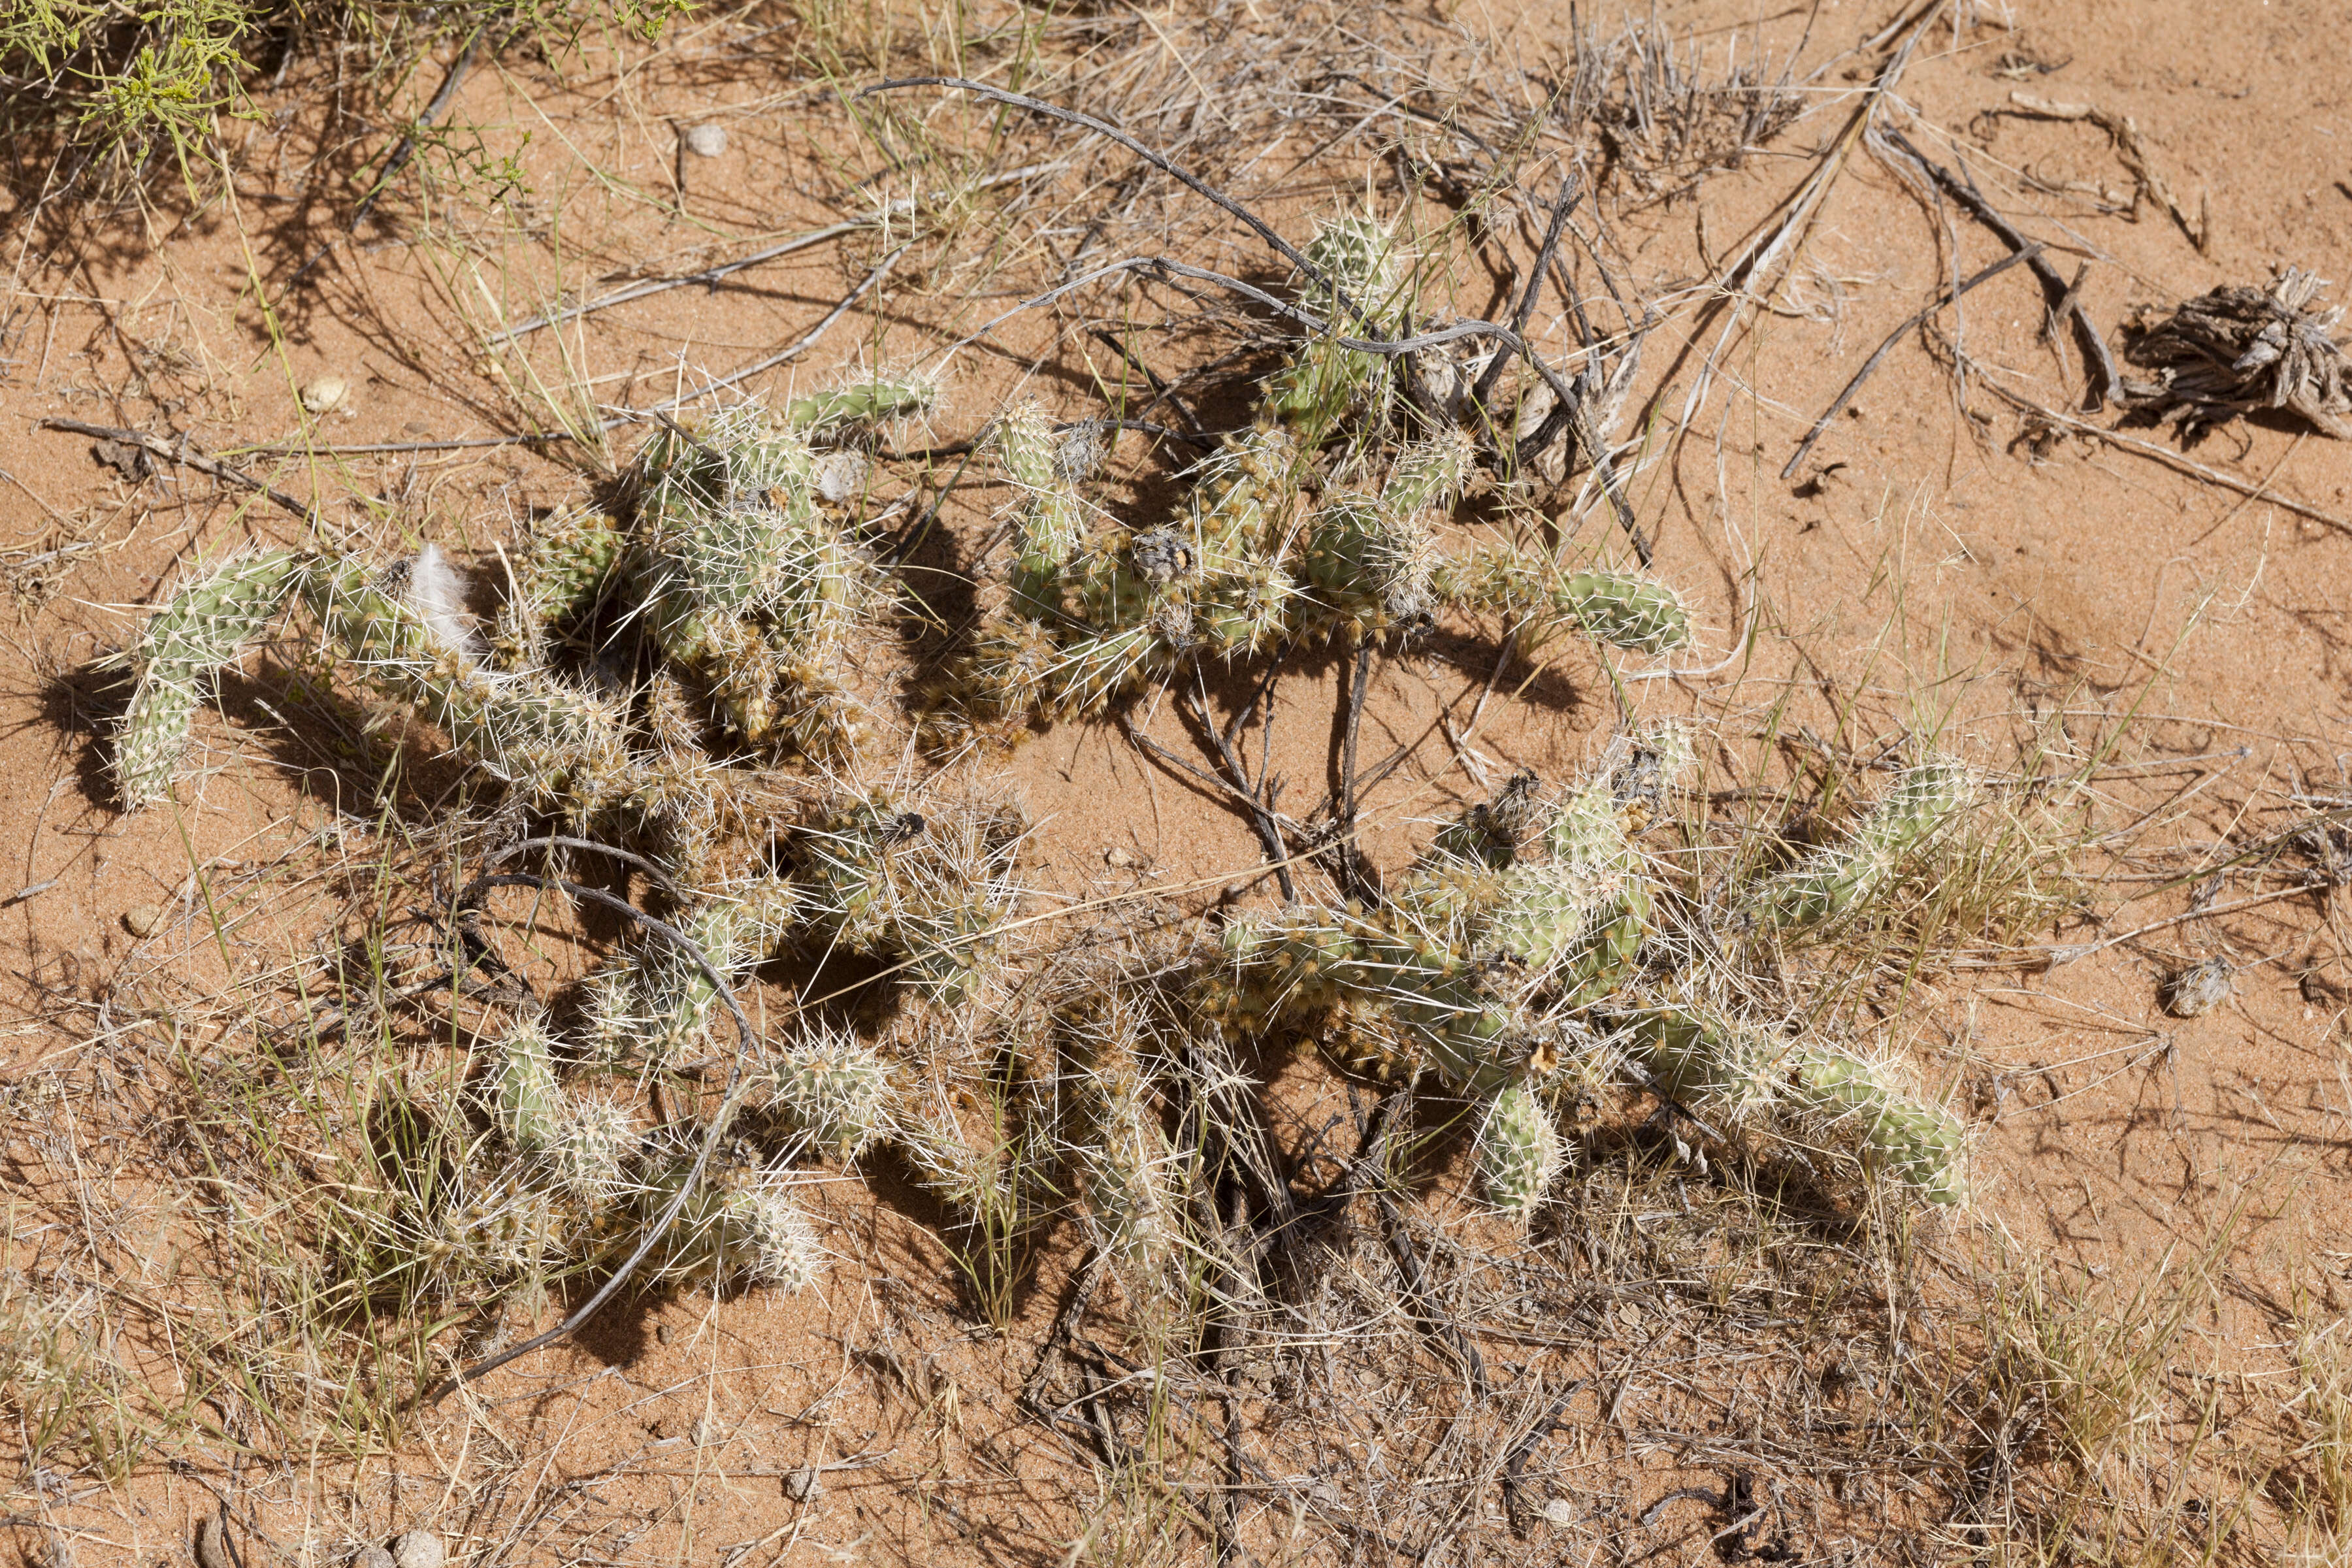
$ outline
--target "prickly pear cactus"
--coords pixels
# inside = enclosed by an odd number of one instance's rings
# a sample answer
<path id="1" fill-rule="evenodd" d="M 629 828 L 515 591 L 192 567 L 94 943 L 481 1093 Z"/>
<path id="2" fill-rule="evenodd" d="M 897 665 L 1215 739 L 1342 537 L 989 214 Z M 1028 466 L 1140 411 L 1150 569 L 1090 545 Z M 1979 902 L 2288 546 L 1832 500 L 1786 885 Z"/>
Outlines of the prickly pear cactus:
<path id="1" fill-rule="evenodd" d="M 1525 1225 L 1558 1175 L 1563 1158 L 1562 1140 L 1549 1107 L 1530 1085 L 1516 1083 L 1505 1086 L 1486 1103 L 1475 1138 L 1475 1163 L 1480 1182 L 1491 1205 L 1500 1213 Z"/>
<path id="2" fill-rule="evenodd" d="M 136 680 L 134 694 L 115 735 L 113 769 L 119 797 L 127 810 L 167 799 L 175 771 L 188 746 L 191 719 L 215 676 L 237 659 L 247 646 L 281 614 L 289 587 L 299 579 L 307 565 L 303 558 L 289 551 L 266 551 L 233 556 L 188 579 L 151 616 L 124 658 Z"/>

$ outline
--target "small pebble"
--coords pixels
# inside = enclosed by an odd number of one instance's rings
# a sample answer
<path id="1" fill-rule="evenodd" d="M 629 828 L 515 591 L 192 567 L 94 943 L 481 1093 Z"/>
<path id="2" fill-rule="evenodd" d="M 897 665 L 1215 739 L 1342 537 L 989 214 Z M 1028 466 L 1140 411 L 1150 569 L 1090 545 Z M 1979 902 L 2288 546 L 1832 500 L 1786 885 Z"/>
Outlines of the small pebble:
<path id="1" fill-rule="evenodd" d="M 163 911 L 160 905 L 146 903 L 135 906 L 126 910 L 121 918 L 125 929 L 135 937 L 144 938 L 152 934 L 163 922 Z"/>
<path id="2" fill-rule="evenodd" d="M 1126 868 L 1133 867 L 1139 863 L 1139 858 L 1132 851 L 1122 846 L 1113 846 L 1104 851 L 1103 858 L 1107 866 L 1112 868 Z"/>
<path id="3" fill-rule="evenodd" d="M 2210 956 L 2175 973 L 2167 979 L 2159 994 L 2168 1012 L 2178 1017 L 2196 1017 L 2209 1013 L 2227 1000 L 2232 991 L 2232 969 L 2226 960 Z"/>
<path id="4" fill-rule="evenodd" d="M 396 1568 L 395 1560 L 391 1552 L 381 1545 L 371 1542 L 361 1546 L 349 1560 L 350 1568 Z"/>
<path id="5" fill-rule="evenodd" d="M 671 1327 L 667 1323 L 656 1324 L 655 1334 L 657 1342 L 664 1345 L 670 1344 L 673 1336 Z"/>
<path id="6" fill-rule="evenodd" d="M 863 454 L 846 450 L 825 453 L 819 458 L 814 477 L 815 488 L 821 498 L 828 503 L 842 504 L 856 497 L 866 486 L 871 466 Z"/>
<path id="7" fill-rule="evenodd" d="M 305 410 L 315 415 L 327 413 L 341 407 L 350 397 L 351 384 L 344 377 L 331 373 L 320 375 L 301 386 L 299 391 L 299 401 Z"/>
<path id="8" fill-rule="evenodd" d="M 806 1503 L 821 1496 L 823 1489 L 819 1473 L 812 1468 L 802 1468 L 786 1472 L 782 1479 L 782 1490 L 785 1499 L 797 1503 Z"/>
<path id="9" fill-rule="evenodd" d="M 1574 1505 L 1563 1498 L 1555 1498 L 1546 1504 L 1542 1511 L 1545 1518 L 1550 1523 L 1564 1527 L 1574 1525 L 1577 1521 L 1577 1514 Z"/>
<path id="10" fill-rule="evenodd" d="M 724 128 L 713 122 L 692 126 L 685 132 L 682 139 L 687 150 L 699 157 L 716 159 L 728 150 L 729 139 Z"/>
<path id="11" fill-rule="evenodd" d="M 444 1568 L 445 1550 L 437 1535 L 426 1531 L 410 1531 L 395 1538 L 392 1543 L 391 1555 L 394 1568 Z"/>

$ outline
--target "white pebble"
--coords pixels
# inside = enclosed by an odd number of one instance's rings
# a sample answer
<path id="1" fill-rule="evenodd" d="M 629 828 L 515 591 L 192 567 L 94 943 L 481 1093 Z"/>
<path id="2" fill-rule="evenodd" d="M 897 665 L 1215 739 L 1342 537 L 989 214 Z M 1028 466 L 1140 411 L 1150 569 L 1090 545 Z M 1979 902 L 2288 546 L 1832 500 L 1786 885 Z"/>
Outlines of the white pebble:
<path id="1" fill-rule="evenodd" d="M 704 123 L 688 128 L 683 134 L 682 140 L 688 151 L 702 158 L 718 158 L 728 150 L 729 139 L 724 128 L 715 123 Z"/>
<path id="2" fill-rule="evenodd" d="M 424 1531 L 410 1531 L 400 1535 L 392 1543 L 392 1559 L 395 1568 L 443 1568 L 446 1555 L 442 1542 L 436 1534 Z"/>
<path id="3" fill-rule="evenodd" d="M 853 451 L 835 450 L 819 457 L 814 479 L 816 490 L 824 501 L 835 504 L 845 503 L 862 491 L 866 486 L 871 465 L 863 455 Z"/>
<path id="4" fill-rule="evenodd" d="M 298 395 L 303 409 L 315 415 L 328 413 L 341 407 L 350 397 L 351 384 L 345 377 L 328 372 L 313 378 L 299 388 Z"/>
<path id="5" fill-rule="evenodd" d="M 2168 1011 L 2179 1017 L 2196 1017 L 2210 1012 L 2229 999 L 2232 989 L 2232 969 L 2226 960 L 2210 956 L 2170 976 L 2164 985 L 2161 998 Z"/>

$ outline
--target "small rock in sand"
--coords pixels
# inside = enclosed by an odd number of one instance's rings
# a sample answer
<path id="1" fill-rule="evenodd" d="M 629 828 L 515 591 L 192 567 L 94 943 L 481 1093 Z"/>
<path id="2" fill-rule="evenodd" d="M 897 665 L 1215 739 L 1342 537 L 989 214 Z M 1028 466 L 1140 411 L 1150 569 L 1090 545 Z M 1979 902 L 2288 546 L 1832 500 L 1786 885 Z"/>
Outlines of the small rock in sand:
<path id="1" fill-rule="evenodd" d="M 727 151 L 729 140 L 726 131 L 719 124 L 706 123 L 690 127 L 683 132 L 682 141 L 688 151 L 702 158 L 718 158 Z"/>
<path id="2" fill-rule="evenodd" d="M 127 931 L 135 937 L 144 938 L 152 934 L 162 923 L 163 912 L 160 905 L 148 903 L 134 906 L 124 912 L 122 921 Z"/>
<path id="3" fill-rule="evenodd" d="M 430 1531 L 412 1530 L 395 1538 L 392 1544 L 391 1554 L 394 1568 L 443 1568 L 446 1553 L 440 1539 Z"/>
<path id="4" fill-rule="evenodd" d="M 311 414 L 321 415 L 341 408 L 350 397 L 351 384 L 345 377 L 331 373 L 326 373 L 313 378 L 299 389 L 299 397 L 303 408 Z"/>

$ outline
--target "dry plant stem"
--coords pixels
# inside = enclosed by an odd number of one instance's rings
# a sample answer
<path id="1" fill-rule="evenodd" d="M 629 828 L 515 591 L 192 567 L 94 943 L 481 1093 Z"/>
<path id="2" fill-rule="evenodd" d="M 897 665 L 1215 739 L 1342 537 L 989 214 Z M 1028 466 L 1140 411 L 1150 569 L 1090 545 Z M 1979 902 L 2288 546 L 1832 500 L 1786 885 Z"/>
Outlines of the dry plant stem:
<path id="1" fill-rule="evenodd" d="M 2019 114 L 2058 121 L 2088 121 L 2107 133 L 2120 158 L 2143 190 L 2162 205 L 2200 255 L 2210 254 L 2210 211 L 2200 220 L 2193 221 L 2149 160 L 2136 123 L 2128 115 L 2117 115 L 2092 105 L 2050 101 L 2018 90 L 2009 95 Z"/>
<path id="2" fill-rule="evenodd" d="M 1538 1446 L 1561 1425 L 1568 1405 L 1592 1382 L 1588 1378 L 1578 1378 L 1556 1395 L 1524 1436 L 1508 1448 L 1502 1478 L 1507 1513 L 1513 1530 L 1524 1532 L 1527 1522 L 1523 1492 L 1525 1466 Z"/>
<path id="3" fill-rule="evenodd" d="M 1711 395 L 1718 366 L 1749 319 L 1750 307 L 1767 296 L 1770 275 L 1801 243 L 1856 146 L 1870 135 L 1879 107 L 1891 95 L 1928 29 L 1942 13 L 1946 0 L 1927 0 L 1921 7 L 1892 23 L 1857 51 L 1866 54 L 1900 35 L 1902 40 L 1881 64 L 1861 101 L 1813 169 L 1781 205 L 1778 220 L 1759 228 L 1719 270 L 1711 297 L 1700 310 L 1676 365 L 1688 357 L 1715 321 L 1728 314 L 1700 359 L 1699 368 L 1685 394 L 1673 439 L 1679 445 Z M 1643 422 L 1659 412 L 1675 378 L 1672 372 L 1651 395 Z"/>
<path id="4" fill-rule="evenodd" d="M 1297 901 L 1296 887 L 1288 868 L 1290 854 L 1270 805 L 1251 788 L 1245 770 L 1208 714 L 1192 692 L 1179 691 L 1178 702 L 1205 734 L 1234 794 L 1247 805 L 1253 825 L 1276 875 L 1286 902 Z"/>
<path id="5" fill-rule="evenodd" d="M 1551 264 L 1565 226 L 1578 198 L 1580 183 L 1573 169 L 1565 177 L 1531 273 L 1512 320 L 1513 330 L 1522 334 L 1538 300 L 1546 272 Z M 1505 363 L 1500 355 L 1493 357 L 1472 389 L 1471 399 L 1482 407 Z"/>
<path id="6" fill-rule="evenodd" d="M 511 342 L 530 332 L 674 289 L 702 283 L 715 289 L 718 283 L 737 271 L 797 253 L 828 240 L 873 226 L 869 220 L 858 219 L 828 226 L 727 263 L 688 275 L 645 280 L 581 304 L 527 320 L 494 334 L 486 341 L 490 347 Z"/>
<path id="7" fill-rule="evenodd" d="M 1099 119 L 1045 101 L 958 77 L 919 77 L 888 79 L 864 89 L 851 101 L 858 101 L 878 93 L 923 87 L 950 88 L 1075 124 L 1115 142 L 1235 216 L 1309 278 L 1328 287 L 1332 282 L 1326 272 L 1245 207 L 1137 140 Z M 1334 289 L 1339 305 L 1360 319 L 1367 315 L 1360 303 Z"/>
<path id="8" fill-rule="evenodd" d="M 2027 261 L 2047 293 L 2052 305 L 2072 316 L 2083 351 L 2099 368 L 2099 382 L 2085 390 L 2084 412 L 2097 412 L 2109 401 L 2120 403 L 2123 397 L 2123 378 L 2105 338 L 2080 300 L 2079 289 L 2068 284 L 2048 259 L 2037 255 Z M 1885 132 L 1886 142 L 1920 166 L 1935 182 L 2019 254 L 2036 248 L 1978 189 L 1972 180 L 1953 173 L 1927 157 L 1899 132 Z"/>
<path id="9" fill-rule="evenodd" d="M 434 98 L 389 154 L 376 181 L 356 205 L 345 226 L 347 233 L 355 233 L 375 204 L 413 157 L 423 132 L 436 124 L 447 108 L 466 77 L 487 34 L 487 26 L 478 26 L 447 73 Z M 289 289 L 299 284 L 339 243 L 331 240 L 303 263 L 287 280 Z"/>
<path id="10" fill-rule="evenodd" d="M 832 225 L 797 237 L 730 262 L 690 274 L 643 280 L 589 301 L 528 320 L 493 335 L 488 341 L 491 346 L 509 342 L 530 332 L 674 289 L 700 284 L 711 287 L 736 272 L 782 258 L 843 236 L 877 226 L 877 219 L 860 218 Z M 971 187 L 975 191 L 991 189 L 1060 167 L 1058 163 L 1028 165 L 989 176 Z M 885 216 L 912 211 L 917 204 L 911 196 L 892 202 L 885 208 Z"/>
<path id="11" fill-rule="evenodd" d="M 590 1321 L 654 1249 L 667 1238 L 670 1228 L 697 1192 L 710 1160 L 726 1133 L 757 1037 L 730 984 L 709 961 L 691 936 L 614 895 L 564 879 L 521 873 L 500 873 L 478 877 L 456 901 L 459 910 L 473 907 L 483 894 L 499 888 L 521 887 L 561 891 L 572 898 L 598 904 L 639 924 L 669 942 L 699 971 L 729 1009 L 740 1037 L 724 1096 L 677 1192 L 644 1234 L 634 1251 L 582 1306 L 552 1329 L 456 1372 L 424 1395 L 423 1405 L 436 1405 L 450 1393 L 524 1355 L 568 1337 Z"/>
<path id="12" fill-rule="evenodd" d="M 247 473 L 186 446 L 184 437 L 177 446 L 148 433 L 62 418 L 47 418 L 40 422 L 42 427 L 120 442 L 139 447 L 154 457 L 188 467 L 221 481 L 255 492 L 296 516 L 310 521 L 315 514 L 302 503 Z"/>
<path id="13" fill-rule="evenodd" d="M 1290 855 L 1284 845 L 1280 819 L 1253 792 L 1223 776 L 1208 772 L 1178 756 L 1141 733 L 1124 712 L 1114 713 L 1114 720 L 1132 746 L 1167 765 L 1215 790 L 1230 795 L 1244 807 L 1260 841 L 1268 864 L 1259 878 L 1270 871 L 1282 886 L 1286 902 L 1296 899 L 1289 872 L 1292 865 L 1305 857 Z"/>
<path id="14" fill-rule="evenodd" d="M 1908 319 L 1887 336 L 1825 409 L 1779 475 L 1784 480 L 1790 478 L 1813 448 L 1837 414 L 1852 401 L 1866 380 L 1901 341 L 1973 289 L 2020 262 L 2028 262 L 2038 257 L 2042 247 L 2038 241 L 2024 249 L 2016 251 L 1973 274 L 1954 288 L 1948 289 L 1937 301 Z"/>
<path id="15" fill-rule="evenodd" d="M 2314 521 L 2347 536 L 2352 536 L 2352 522 L 2289 497 L 2267 492 L 2267 482 L 2259 485 L 2199 463 L 2167 447 L 2112 431 L 2052 409 L 2006 387 L 1984 373 L 1982 366 L 1969 362 L 1980 383 L 2015 407 L 2066 429 L 2155 459 L 2176 469 Z"/>
<path id="16" fill-rule="evenodd" d="M 1208 434 L 1192 410 L 1177 394 L 1173 386 L 1166 382 L 1136 355 L 1120 339 L 1105 328 L 1094 328 L 1090 334 L 1120 355 L 1124 362 L 1145 378 L 1154 394 L 1153 401 L 1138 412 L 1148 412 L 1155 404 L 1165 401 L 1185 419 L 1194 437 L 1205 437 Z"/>
<path id="17" fill-rule="evenodd" d="M 610 429 L 633 418 L 656 416 L 703 398 L 761 372 L 791 361 L 810 348 L 843 316 L 879 283 L 908 247 L 902 246 L 887 256 L 801 340 L 776 353 L 731 373 L 694 392 L 682 395 L 645 410 L 622 415 L 607 420 L 604 428 Z"/>
<path id="18" fill-rule="evenodd" d="M 2323 890 L 2326 884 L 2315 881 L 2275 889 L 2227 903 L 2190 910 L 2137 927 L 2093 943 L 2074 945 L 2052 945 L 2036 951 L 2046 967 L 2057 967 L 2151 933 L 2191 921 L 2238 912 L 2302 894 Z"/>

